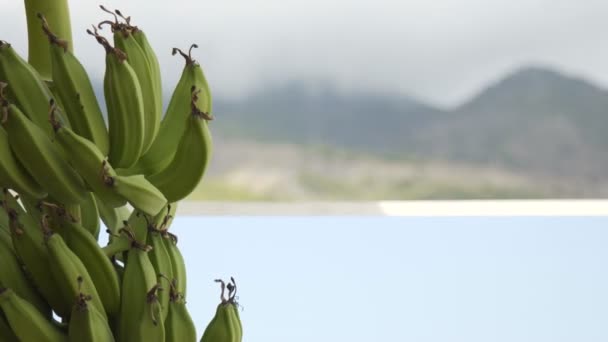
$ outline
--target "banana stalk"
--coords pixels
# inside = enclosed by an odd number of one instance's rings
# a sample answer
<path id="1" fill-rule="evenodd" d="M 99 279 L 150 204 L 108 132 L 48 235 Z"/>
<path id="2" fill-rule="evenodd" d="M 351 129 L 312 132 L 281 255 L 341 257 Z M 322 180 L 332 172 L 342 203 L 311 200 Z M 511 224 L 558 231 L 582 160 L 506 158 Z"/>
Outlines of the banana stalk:
<path id="1" fill-rule="evenodd" d="M 44 32 L 42 31 L 38 14 L 44 15 L 50 26 L 54 28 L 54 32 L 60 37 L 68 42 L 68 50 L 73 53 L 72 33 L 68 2 L 68 0 L 25 0 L 25 10 L 27 22 L 28 38 L 28 61 L 38 72 L 43 79 L 47 80 L 51 79 L 52 70 L 50 54 L 48 47 L 48 39 Z"/>

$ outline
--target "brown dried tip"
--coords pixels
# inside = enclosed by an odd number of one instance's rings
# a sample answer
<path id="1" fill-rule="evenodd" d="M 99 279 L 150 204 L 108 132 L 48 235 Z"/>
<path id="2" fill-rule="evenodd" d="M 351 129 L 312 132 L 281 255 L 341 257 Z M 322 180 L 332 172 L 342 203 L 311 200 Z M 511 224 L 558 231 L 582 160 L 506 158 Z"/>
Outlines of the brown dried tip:
<path id="1" fill-rule="evenodd" d="M 92 25 L 93 31 L 87 29 L 86 32 L 95 38 L 99 44 L 103 46 L 107 54 L 113 54 L 117 57 L 120 62 L 124 62 L 127 58 L 127 54 L 117 48 L 111 46 L 111 45 L 107 39 L 99 34 L 97 28 Z"/>
<path id="2" fill-rule="evenodd" d="M 198 45 L 194 44 L 192 44 L 188 50 L 188 54 L 184 53 L 181 49 L 177 48 L 173 48 L 172 51 L 172 55 L 176 55 L 178 53 L 186 60 L 186 64 L 192 66 L 197 64 L 196 59 L 195 61 L 192 57 L 192 49 L 194 48 L 198 48 Z"/>
<path id="3" fill-rule="evenodd" d="M 226 303 L 227 301 L 225 297 L 225 293 L 226 285 L 224 281 L 220 279 L 215 279 L 214 281 L 221 284 L 221 296 L 220 294 L 221 303 Z"/>
<path id="4" fill-rule="evenodd" d="M 120 27 L 120 24 L 118 18 L 115 13 L 107 9 L 102 5 L 98 6 L 105 12 L 111 14 L 114 18 L 114 22 L 110 21 L 112 20 L 106 20 L 101 22 L 96 26 L 100 29 L 102 29 L 102 25 L 106 24 L 110 25 L 112 32 L 113 32 Z"/>
<path id="5" fill-rule="evenodd" d="M 131 22 L 131 17 L 129 16 L 127 17 L 122 14 L 120 10 L 116 9 L 115 9 L 114 13 L 115 13 L 121 18 L 124 20 L 127 27 L 130 30 L 134 28 L 134 26 L 132 26 L 130 22 Z"/>
<path id="6" fill-rule="evenodd" d="M 167 232 L 166 234 L 167 236 L 171 241 L 174 245 L 177 245 L 178 241 L 178 239 L 177 235 L 173 234 L 174 233 Z"/>
<path id="7" fill-rule="evenodd" d="M 64 49 L 65 53 L 66 52 L 68 51 L 69 43 L 65 40 L 60 39 L 59 37 L 52 32 L 45 17 L 40 13 L 37 13 L 37 17 L 41 20 L 42 24 L 42 29 L 43 31 L 47 36 L 51 44 L 55 44 Z"/>
<path id="8" fill-rule="evenodd" d="M 237 291 L 237 287 L 234 277 L 230 277 L 231 282 L 227 285 L 229 292 L 229 299 L 231 302 L 235 302 L 235 299 Z"/>

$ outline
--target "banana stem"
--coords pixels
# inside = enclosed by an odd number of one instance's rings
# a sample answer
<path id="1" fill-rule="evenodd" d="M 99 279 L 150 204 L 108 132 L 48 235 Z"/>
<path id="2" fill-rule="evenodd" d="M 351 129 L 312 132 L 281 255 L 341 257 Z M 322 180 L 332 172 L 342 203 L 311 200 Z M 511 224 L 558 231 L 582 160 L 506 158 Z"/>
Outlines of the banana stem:
<path id="1" fill-rule="evenodd" d="M 123 236 L 120 236 L 112 241 L 110 244 L 102 248 L 106 256 L 111 258 L 112 257 L 119 253 L 121 253 L 127 251 L 131 248 L 131 243 L 128 239 Z"/>
<path id="2" fill-rule="evenodd" d="M 48 38 L 41 28 L 40 20 L 37 14 L 42 14 L 46 19 L 54 34 L 67 42 L 67 48 L 73 52 L 71 21 L 69 11 L 68 0 L 24 0 L 28 34 L 28 61 L 39 73 L 44 80 L 51 80 L 51 65 L 49 43 Z"/>

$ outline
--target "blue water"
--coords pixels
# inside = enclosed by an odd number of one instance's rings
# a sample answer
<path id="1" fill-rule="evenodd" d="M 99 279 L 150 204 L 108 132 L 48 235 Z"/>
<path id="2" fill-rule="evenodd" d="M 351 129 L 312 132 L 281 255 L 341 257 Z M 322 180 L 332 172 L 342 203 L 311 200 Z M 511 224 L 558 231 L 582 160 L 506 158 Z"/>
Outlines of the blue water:
<path id="1" fill-rule="evenodd" d="M 475 342 L 502 341 L 509 342 L 608 341 L 608 218 L 224 218 L 182 217 L 175 220 L 172 230 L 180 236 L 179 245 L 187 261 L 189 279 L 187 299 L 200 335 L 213 314 L 219 299 L 219 288 L 212 279 L 234 276 L 238 282 L 245 342 L 382 341 Z"/>

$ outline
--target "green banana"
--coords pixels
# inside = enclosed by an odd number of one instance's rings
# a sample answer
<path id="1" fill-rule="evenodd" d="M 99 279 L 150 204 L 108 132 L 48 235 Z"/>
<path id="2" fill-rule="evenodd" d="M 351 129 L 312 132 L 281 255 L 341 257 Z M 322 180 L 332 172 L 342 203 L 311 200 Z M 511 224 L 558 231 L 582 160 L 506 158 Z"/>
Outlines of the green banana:
<path id="1" fill-rule="evenodd" d="M 121 304 L 118 326 L 118 341 L 165 341 L 164 323 L 161 316 L 161 310 L 157 295 L 159 288 L 156 274 L 148 256 L 149 246 L 143 245 L 134 239 L 133 233 L 125 230 L 131 236 L 133 247 L 129 250 L 122 281 Z"/>
<path id="2" fill-rule="evenodd" d="M 0 186 L 7 186 L 14 189 L 21 194 L 26 194 L 31 197 L 40 199 L 46 197 L 47 193 L 26 170 L 21 164 L 10 149 L 7 132 L 0 125 L 0 160 L 3 160 L 0 164 Z"/>
<path id="3" fill-rule="evenodd" d="M 148 218 L 141 212 L 137 210 L 133 210 L 128 217 L 128 220 L 124 220 L 122 226 L 123 228 L 118 231 L 120 233 L 126 233 L 124 234 L 116 234 L 107 246 L 103 247 L 102 249 L 105 255 L 110 258 L 114 258 L 121 253 L 128 252 L 131 248 L 134 241 L 146 241 L 148 233 Z"/>
<path id="4" fill-rule="evenodd" d="M 64 151 L 70 157 L 69 161 L 72 166 L 83 178 L 88 186 L 107 206 L 114 207 L 124 206 L 127 202 L 123 197 L 116 193 L 111 177 L 116 176 L 116 173 L 103 154 L 94 143 L 80 136 L 57 121 L 53 111 L 51 111 L 50 116 L 51 123 L 55 132 L 55 139 Z"/>
<path id="5" fill-rule="evenodd" d="M 84 228 L 88 231 L 95 240 L 99 239 L 100 229 L 99 210 L 95 198 L 94 193 L 90 192 L 84 202 L 80 204 L 81 210 L 81 223 Z"/>
<path id="6" fill-rule="evenodd" d="M 142 153 L 147 151 L 158 131 L 162 113 L 162 104 L 159 99 L 163 95 L 156 92 L 157 88 L 154 84 L 152 66 L 144 50 L 135 39 L 132 33 L 132 28 L 127 24 L 121 24 L 114 13 L 100 6 L 103 10 L 115 16 L 115 22 L 105 21 L 98 25 L 99 29 L 104 24 L 110 24 L 112 29 L 115 47 L 126 53 L 128 63 L 133 69 L 141 86 L 144 108 L 144 139 Z"/>
<path id="7" fill-rule="evenodd" d="M 52 63 L 52 70 L 53 86 L 70 122 L 74 132 L 94 143 L 104 156 L 109 152 L 109 139 L 102 113 L 91 82 L 83 66 L 68 48 L 69 43 L 52 33 L 44 17 L 40 16 L 43 26 L 43 30 L 46 34 L 50 43 L 50 59 Z"/>
<path id="8" fill-rule="evenodd" d="M 117 193 L 122 196 L 135 208 L 151 216 L 157 215 L 166 205 L 167 201 L 163 194 L 155 187 L 142 175 L 125 176 L 117 175 L 113 177 L 113 186 L 116 192 Z"/>
<path id="9" fill-rule="evenodd" d="M 28 37 L 28 45 L 29 51 L 28 58 L 29 64 L 33 66 L 40 74 L 45 79 L 51 79 L 52 73 L 51 59 L 48 50 L 43 49 L 48 43 L 45 34 L 41 32 L 37 15 L 41 14 L 45 16 L 50 24 L 55 28 L 55 32 L 69 42 L 69 51 L 72 52 L 72 34 L 70 17 L 68 4 L 68 0 L 25 0 L 25 9 L 27 21 Z"/>
<path id="10" fill-rule="evenodd" d="M 44 131 L 47 135 L 51 136 L 52 130 L 48 123 L 48 105 L 52 97 L 50 90 L 45 83 L 40 77 L 34 68 L 18 55 L 11 45 L 4 41 L 0 41 L 0 81 L 10 85 L 6 90 L 6 99 L 16 104 L 32 122 Z M 69 127 L 69 123 L 63 115 L 60 119 Z"/>
<path id="11" fill-rule="evenodd" d="M 41 314 L 35 307 L 26 300 L 18 296 L 12 289 L 6 288 L 0 288 L 0 307 L 4 313 L 12 330 L 21 341 L 39 341 L 60 342 L 67 341 L 67 336 L 46 317 Z"/>
<path id="12" fill-rule="evenodd" d="M 229 302 L 231 302 L 230 310 L 232 310 L 231 317 L 233 320 L 236 328 L 236 332 L 237 340 L 241 342 L 243 334 L 242 325 L 238 308 L 238 303 L 236 302 L 236 298 L 237 288 L 236 283 L 233 277 L 231 277 L 231 283 L 228 284 L 229 294 Z"/>
<path id="13" fill-rule="evenodd" d="M 0 231 L 0 260 L 2 260 L 2 266 L 0 269 L 0 281 L 3 285 L 11 288 L 20 296 L 25 299 L 37 308 L 40 313 L 47 317 L 51 317 L 51 310 L 49 306 L 32 285 L 25 274 L 12 245 L 11 236 L 5 231 Z"/>
<path id="14" fill-rule="evenodd" d="M 160 64 L 157 57 L 144 32 L 139 27 L 130 25 L 130 16 L 129 18 L 125 18 L 132 35 L 142 49 L 146 58 L 149 63 L 151 81 L 154 87 L 154 99 L 156 102 L 155 107 L 158 108 L 159 117 L 157 119 L 157 127 L 155 135 L 158 133 L 162 112 L 162 103 L 163 97 L 161 77 Z M 117 14 L 124 18 L 122 14 L 116 9 Z"/>
<path id="15" fill-rule="evenodd" d="M 174 283 L 172 280 L 170 290 L 170 299 L 168 316 L 165 321 L 166 337 L 166 342 L 194 342 L 197 340 L 196 329 L 193 321 L 187 309 L 185 300 L 182 294 L 178 293 Z"/>
<path id="16" fill-rule="evenodd" d="M 200 90 L 192 89 L 191 106 L 191 115 L 186 119 L 187 123 L 186 130 L 181 138 L 173 159 L 165 169 L 148 177 L 151 183 L 163 193 L 169 202 L 176 202 L 186 197 L 197 187 L 203 176 L 210 158 L 212 149 L 212 142 L 207 123 L 207 116 L 196 107 L 196 104 Z M 176 173 L 181 176 L 175 177 Z"/>
<path id="17" fill-rule="evenodd" d="M 171 266 L 173 274 L 173 278 L 177 280 L 177 291 L 186 297 L 187 291 L 187 279 L 186 268 L 185 264 L 184 259 L 177 245 L 178 240 L 177 236 L 169 232 L 165 232 L 163 242 L 164 242 L 171 262 Z"/>
<path id="18" fill-rule="evenodd" d="M 63 216 L 60 223 L 61 229 L 57 230 L 71 251 L 80 261 L 88 273 L 96 289 L 103 307 L 108 315 L 112 316 L 118 313 L 120 304 L 120 283 L 111 260 L 107 258 L 95 239 L 86 229 L 76 222 L 73 222 L 68 216 Z"/>
<path id="19" fill-rule="evenodd" d="M 151 246 L 152 248 L 148 254 L 157 275 L 162 275 L 169 279 L 173 279 L 173 274 L 171 262 L 167 248 L 163 241 L 162 232 L 159 227 L 166 221 L 167 210 L 163 210 L 152 220 L 147 222 L 148 233 L 147 236 L 147 244 Z M 159 300 L 161 304 L 163 321 L 166 319 L 169 311 L 170 291 L 161 291 L 159 295 Z"/>
<path id="20" fill-rule="evenodd" d="M 186 63 L 176 87 L 173 92 L 164 117 L 161 123 L 158 134 L 154 140 L 148 152 L 144 154 L 136 165 L 129 171 L 134 174 L 138 173 L 142 173 L 146 175 L 151 175 L 167 168 L 173 159 L 178 147 L 179 141 L 176 137 L 181 137 L 184 133 L 188 123 L 187 118 L 192 111 L 191 104 L 193 86 L 197 89 L 201 89 L 201 95 L 197 97 L 196 103 L 196 107 L 210 119 L 212 107 L 210 90 L 200 65 L 191 57 L 191 50 L 197 45 L 192 45 L 187 55 L 177 48 L 172 50 L 174 55 L 179 52 L 185 59 Z"/>
<path id="21" fill-rule="evenodd" d="M 42 295 L 57 314 L 63 317 L 69 315 L 70 306 L 65 304 L 60 295 L 60 288 L 55 281 L 50 269 L 49 253 L 44 246 L 44 237 L 38 223 L 23 211 L 18 204 L 14 204 L 8 203 L 12 195 L 5 193 L 4 209 L 7 211 L 9 218 L 9 224 L 13 246 L 25 268 L 29 277 L 33 282 L 36 288 Z"/>
<path id="22" fill-rule="evenodd" d="M 130 210 L 125 206 L 114 208 L 111 207 L 105 202 L 96 195 L 95 196 L 97 205 L 98 203 L 99 215 L 110 234 L 110 241 L 112 241 L 114 235 L 118 234 L 119 229 L 121 228 L 124 221 L 127 220 L 130 215 Z"/>
<path id="23" fill-rule="evenodd" d="M 114 167 L 121 168 L 128 168 L 135 164 L 141 154 L 143 149 L 145 129 L 144 122 L 144 105 L 140 83 L 135 72 L 127 60 L 126 54 L 118 48 L 112 47 L 108 41 L 96 32 L 86 30 L 106 49 L 106 66 L 104 78 L 104 94 L 108 112 L 109 134 L 110 143 L 109 160 Z"/>
<path id="24" fill-rule="evenodd" d="M 207 327 L 200 341 L 203 342 L 241 342 L 243 334 L 239 335 L 239 330 L 238 323 L 235 317 L 236 304 L 233 298 L 229 296 L 228 300 L 224 298 L 225 283 L 220 280 L 216 280 L 216 282 L 220 282 L 222 287 L 221 298 L 221 302 L 217 307 L 215 315 Z"/>
<path id="25" fill-rule="evenodd" d="M 4 101 L 0 109 L 3 119 L 2 124 L 8 133 L 8 139 L 12 150 L 25 168 L 40 184 L 44 184 L 45 188 L 51 196 L 66 204 L 78 204 L 84 200 L 87 191 L 81 178 L 64 159 L 59 149 L 41 129 L 35 125 L 14 105 Z M 0 84 L 0 99 L 3 99 L 2 92 Z"/>
<path id="26" fill-rule="evenodd" d="M 108 342 L 115 341 L 112 331 L 108 323 L 106 316 L 94 306 L 87 303 L 91 300 L 91 297 L 80 293 L 77 297 L 76 302 L 72 309 L 69 325 L 68 337 L 70 342 L 80 342 L 84 341 L 95 342 Z"/>
<path id="27" fill-rule="evenodd" d="M 44 234 L 45 243 L 48 251 L 50 270 L 56 283 L 61 285 L 59 288 L 60 297 L 70 309 L 70 314 L 74 300 L 81 291 L 80 284 L 77 280 L 82 278 L 82 291 L 91 294 L 92 298 L 92 303 L 101 311 L 106 312 L 97 290 L 86 267 L 76 254 L 70 249 L 62 237 L 49 229 L 43 219 L 42 223 Z"/>
<path id="28" fill-rule="evenodd" d="M 19 342 L 18 338 L 14 333 L 6 320 L 6 318 L 2 313 L 0 310 L 0 341 L 7 342 Z"/>

